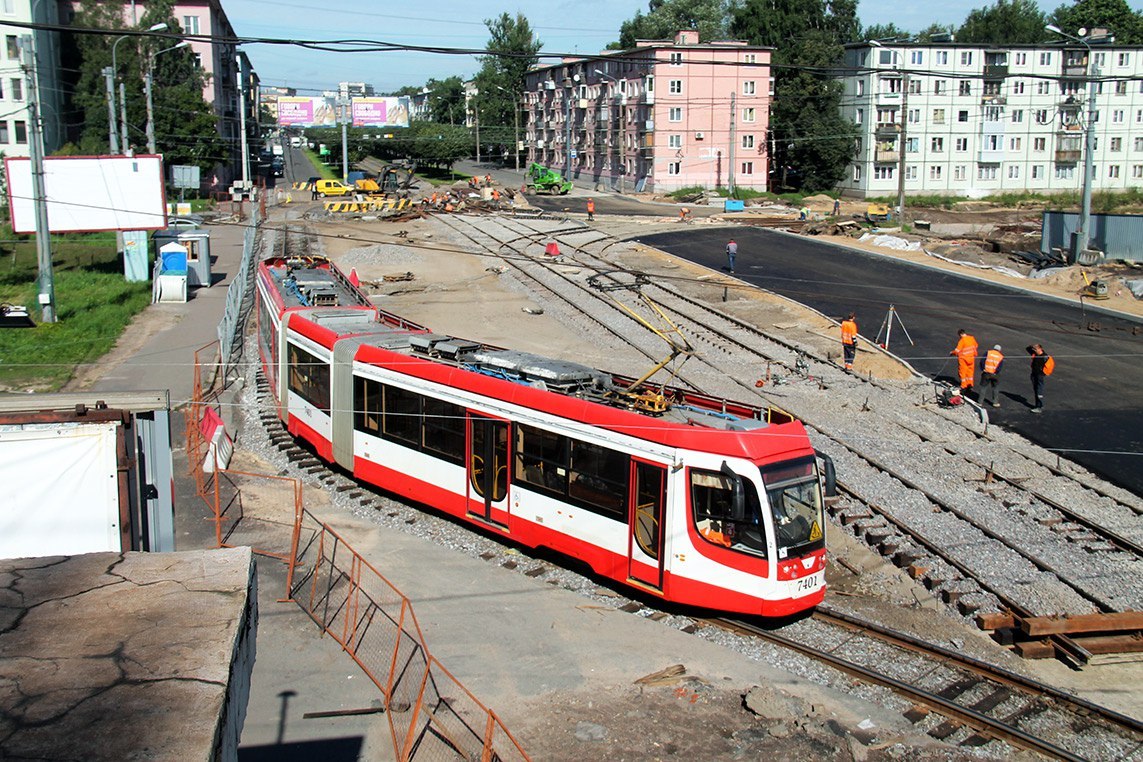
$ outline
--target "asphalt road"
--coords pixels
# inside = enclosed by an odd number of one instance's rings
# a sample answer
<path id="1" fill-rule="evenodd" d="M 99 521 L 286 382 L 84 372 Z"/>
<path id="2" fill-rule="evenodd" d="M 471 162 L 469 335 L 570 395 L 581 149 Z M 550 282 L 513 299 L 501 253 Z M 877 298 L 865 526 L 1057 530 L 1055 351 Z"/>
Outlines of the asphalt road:
<path id="1" fill-rule="evenodd" d="M 608 194 L 595 196 L 597 218 L 612 214 L 644 216 L 678 217 L 680 205 L 642 202 L 630 198 Z M 529 204 L 544 211 L 586 213 L 586 201 L 590 195 L 568 195 L 564 196 L 528 193 L 527 199 Z M 722 212 L 721 207 L 699 206 L 688 206 L 692 217 L 705 217 Z"/>
<path id="2" fill-rule="evenodd" d="M 957 329 L 963 327 L 977 338 L 982 352 L 1000 343 L 1006 358 L 1000 377 L 1001 409 L 987 408 L 992 420 L 1140 495 L 1143 489 L 1143 321 L 1114 316 L 938 270 L 764 229 L 688 228 L 684 231 L 643 237 L 638 240 L 716 270 L 726 265 L 725 244 L 732 233 L 739 245 L 736 277 L 788 297 L 838 319 L 854 310 L 862 337 L 875 340 L 892 304 L 901 322 L 894 322 L 889 349 L 929 377 L 955 382 L 956 362 L 948 354 L 957 342 Z M 1030 363 L 1024 347 L 1037 341 L 1056 359 L 1056 371 L 1047 381 L 1043 415 L 1030 414 Z M 901 325 L 915 343 L 910 344 Z"/>

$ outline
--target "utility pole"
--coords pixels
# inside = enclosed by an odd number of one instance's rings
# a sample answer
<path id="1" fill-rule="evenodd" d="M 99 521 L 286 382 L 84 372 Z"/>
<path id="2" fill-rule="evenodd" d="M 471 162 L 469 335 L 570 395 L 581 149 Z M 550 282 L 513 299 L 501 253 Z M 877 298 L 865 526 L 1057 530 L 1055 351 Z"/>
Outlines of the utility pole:
<path id="1" fill-rule="evenodd" d="M 119 154 L 119 146 L 117 134 L 115 110 L 114 77 L 114 71 L 112 67 L 108 66 L 103 69 L 106 84 L 109 126 L 109 147 L 111 156 Z"/>
<path id="2" fill-rule="evenodd" d="M 621 195 L 624 193 L 624 186 L 626 170 L 626 149 L 627 99 L 626 86 L 620 91 L 620 111 L 619 148 L 618 152 L 620 164 L 619 171 L 618 190 Z"/>
<path id="3" fill-rule="evenodd" d="M 907 125 L 907 99 L 909 83 L 908 71 L 902 71 L 902 102 L 899 134 L 898 157 L 898 224 L 903 226 L 904 213 L 905 191 L 906 147 Z"/>
<path id="4" fill-rule="evenodd" d="M 38 300 L 41 307 L 41 323 L 56 323 L 54 287 L 44 174 L 42 122 L 40 112 L 38 81 L 31 35 L 24 35 L 21 40 L 23 64 L 27 84 L 26 88 L 30 121 L 29 149 L 32 178 L 38 265 Z"/>
<path id="5" fill-rule="evenodd" d="M 119 90 L 121 117 L 121 145 L 122 151 L 125 156 L 131 154 L 130 144 L 128 138 L 128 129 L 126 103 L 125 88 L 125 83 L 119 82 Z"/>
<path id="6" fill-rule="evenodd" d="M 572 97 L 574 93 L 574 80 L 568 78 L 565 83 L 566 87 L 566 139 L 565 152 L 566 166 L 565 179 L 571 181 L 572 151 Z"/>
<path id="7" fill-rule="evenodd" d="M 339 104 L 341 108 L 341 128 L 343 167 L 343 181 L 347 186 L 349 183 L 348 179 L 349 169 L 347 143 L 347 123 L 349 120 L 349 99 L 341 99 Z"/>
<path id="8" fill-rule="evenodd" d="M 732 197 L 735 191 L 735 182 L 734 175 L 736 139 L 736 92 L 732 92 L 730 100 L 730 133 L 728 160 L 728 192 Z"/>
<path id="9" fill-rule="evenodd" d="M 520 167 L 520 151 L 519 128 L 519 118 L 520 102 L 513 94 L 514 126 L 514 130 L 515 148 L 514 152 L 515 160 L 515 170 L 519 173 Z"/>
<path id="10" fill-rule="evenodd" d="M 154 130 L 153 107 L 153 66 L 148 66 L 144 79 L 145 89 L 147 120 L 146 129 L 147 150 L 148 154 L 154 155 L 157 151 Z"/>
<path id="11" fill-rule="evenodd" d="M 239 115 L 243 189 L 247 190 L 250 186 L 249 167 L 249 150 L 246 123 L 246 81 L 241 57 L 236 55 L 237 82 L 239 98 L 240 111 Z M 343 153 L 344 151 L 344 139 L 343 141 Z"/>

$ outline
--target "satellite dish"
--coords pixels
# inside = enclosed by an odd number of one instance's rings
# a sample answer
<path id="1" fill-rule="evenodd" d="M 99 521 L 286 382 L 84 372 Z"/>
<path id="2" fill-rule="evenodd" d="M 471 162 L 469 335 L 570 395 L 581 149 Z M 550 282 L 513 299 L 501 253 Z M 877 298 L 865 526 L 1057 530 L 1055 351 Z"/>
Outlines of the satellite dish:
<path id="1" fill-rule="evenodd" d="M 1083 37 L 1087 35 L 1087 29 L 1084 27 L 1082 27 L 1078 29 L 1078 36 Z"/>

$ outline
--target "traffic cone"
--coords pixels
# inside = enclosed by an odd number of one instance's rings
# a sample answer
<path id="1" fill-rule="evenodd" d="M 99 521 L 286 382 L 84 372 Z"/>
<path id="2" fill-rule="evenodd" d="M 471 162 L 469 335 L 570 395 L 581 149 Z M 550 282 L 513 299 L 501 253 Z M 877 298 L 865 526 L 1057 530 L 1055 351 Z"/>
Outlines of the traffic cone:
<path id="1" fill-rule="evenodd" d="M 561 255 L 558 245 L 556 242 L 553 241 L 546 244 L 545 253 L 548 256 L 557 257 Z"/>
<path id="2" fill-rule="evenodd" d="M 350 283 L 355 287 L 360 287 L 360 280 L 355 268 L 351 268 L 349 279 Z"/>

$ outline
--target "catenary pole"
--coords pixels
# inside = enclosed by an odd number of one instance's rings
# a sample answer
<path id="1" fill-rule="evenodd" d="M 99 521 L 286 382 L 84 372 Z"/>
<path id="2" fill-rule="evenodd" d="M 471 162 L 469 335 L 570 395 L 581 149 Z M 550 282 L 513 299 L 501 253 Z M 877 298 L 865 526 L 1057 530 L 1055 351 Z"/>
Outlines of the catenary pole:
<path id="1" fill-rule="evenodd" d="M 906 148 L 908 113 L 908 99 L 909 76 L 907 71 L 902 71 L 902 101 L 898 148 L 898 201 L 897 206 L 898 224 L 904 224 L 906 153 Z"/>
<path id="2" fill-rule="evenodd" d="M 117 155 L 119 152 L 119 146 L 116 125 L 115 106 L 114 83 L 114 71 L 112 67 L 108 66 L 103 68 L 103 73 L 105 77 L 108 110 L 109 128 L 109 150 L 111 155 Z"/>
<path id="3" fill-rule="evenodd" d="M 52 323 L 57 321 L 55 305 L 54 285 L 45 187 L 42 121 L 40 113 L 39 92 L 32 39 L 31 35 L 24 35 L 21 40 L 23 64 L 27 84 L 26 88 L 30 121 L 29 149 L 32 177 L 38 268 L 38 299 L 41 309 L 41 322 Z"/>

